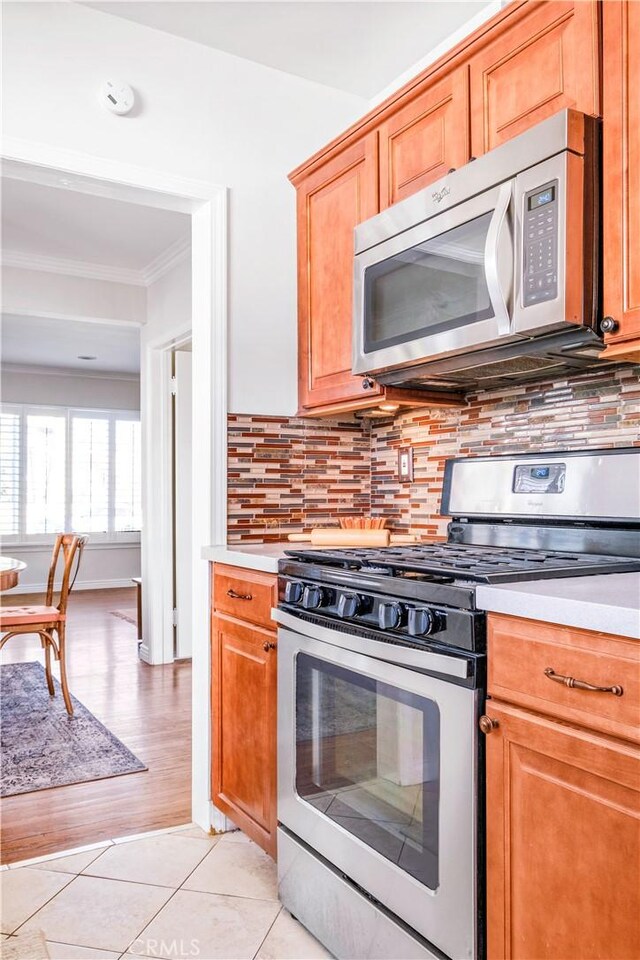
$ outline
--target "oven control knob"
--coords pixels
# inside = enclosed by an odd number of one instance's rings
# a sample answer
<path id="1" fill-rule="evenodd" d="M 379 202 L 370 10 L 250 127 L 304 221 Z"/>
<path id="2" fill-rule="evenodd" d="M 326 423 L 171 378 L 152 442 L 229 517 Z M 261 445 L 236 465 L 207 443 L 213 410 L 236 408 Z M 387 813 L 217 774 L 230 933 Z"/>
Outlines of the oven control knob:
<path id="1" fill-rule="evenodd" d="M 401 624 L 404 614 L 404 609 L 402 604 L 395 602 L 388 602 L 379 604 L 378 611 L 378 621 L 381 629 L 395 629 Z"/>
<path id="2" fill-rule="evenodd" d="M 410 608 L 408 612 L 408 633 L 413 636 L 418 636 L 429 635 L 437 632 L 443 628 L 443 621 L 441 616 L 437 613 L 428 608 Z"/>
<path id="3" fill-rule="evenodd" d="M 284 597 L 285 602 L 295 604 L 299 603 L 302 598 L 304 589 L 304 584 L 300 581 L 293 581 L 286 581 Z"/>
<path id="4" fill-rule="evenodd" d="M 360 599 L 358 595 L 353 593 L 342 593 L 339 597 L 337 607 L 337 613 L 340 618 L 349 619 L 355 617 L 359 611 L 360 607 Z"/>
<path id="5" fill-rule="evenodd" d="M 323 605 L 324 599 L 325 599 L 324 592 L 320 586 L 309 585 L 304 587 L 302 598 L 302 605 L 306 610 L 315 609 Z"/>

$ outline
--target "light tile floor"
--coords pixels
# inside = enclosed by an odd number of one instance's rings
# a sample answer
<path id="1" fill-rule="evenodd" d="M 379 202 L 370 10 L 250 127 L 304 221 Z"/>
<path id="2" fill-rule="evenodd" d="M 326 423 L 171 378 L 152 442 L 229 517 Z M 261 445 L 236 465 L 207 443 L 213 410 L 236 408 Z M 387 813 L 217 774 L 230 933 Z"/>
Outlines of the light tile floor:
<path id="1" fill-rule="evenodd" d="M 0 874 L 2 898 L 0 912 L 2 940 L 16 951 L 21 960 L 33 960 L 19 951 L 20 936 L 35 930 L 43 931 L 51 960 L 115 960 L 137 956 L 181 960 L 321 960 L 332 957 L 278 902 L 275 863 L 240 831 L 214 838 L 193 825 L 116 840 L 50 857 L 14 864 Z"/>

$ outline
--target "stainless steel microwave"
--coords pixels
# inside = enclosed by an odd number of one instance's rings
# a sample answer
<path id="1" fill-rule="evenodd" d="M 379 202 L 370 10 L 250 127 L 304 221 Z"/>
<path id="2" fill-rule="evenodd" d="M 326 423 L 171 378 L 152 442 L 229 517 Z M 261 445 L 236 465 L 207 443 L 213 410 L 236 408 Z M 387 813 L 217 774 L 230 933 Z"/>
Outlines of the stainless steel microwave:
<path id="1" fill-rule="evenodd" d="M 355 228 L 355 246 L 353 371 L 387 384 L 457 389 L 464 385 L 488 386 L 527 379 L 592 364 L 604 347 L 598 331 L 599 215 L 599 121 L 575 111 L 566 109 Z"/>

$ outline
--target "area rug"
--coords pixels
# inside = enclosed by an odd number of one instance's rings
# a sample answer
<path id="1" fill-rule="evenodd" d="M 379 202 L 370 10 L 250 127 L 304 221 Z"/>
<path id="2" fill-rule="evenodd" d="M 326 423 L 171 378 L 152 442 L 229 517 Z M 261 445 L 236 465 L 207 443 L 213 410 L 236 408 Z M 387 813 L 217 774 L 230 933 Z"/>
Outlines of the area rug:
<path id="1" fill-rule="evenodd" d="M 50 956 L 44 935 L 40 929 L 10 937 L 0 943 L 0 960 L 49 960 Z"/>
<path id="2" fill-rule="evenodd" d="M 81 703 L 73 696 L 74 715 L 70 717 L 66 711 L 59 683 L 55 679 L 56 697 L 49 696 L 44 668 L 39 662 L 4 664 L 0 668 L 0 741 L 1 745 L 0 796 L 6 797 L 70 784 L 102 779 L 147 770 L 146 766 Z"/>
<path id="3" fill-rule="evenodd" d="M 134 609 L 126 609 L 124 610 L 119 610 L 111 611 L 111 615 L 115 617 L 128 622 L 137 627 L 137 611 Z"/>

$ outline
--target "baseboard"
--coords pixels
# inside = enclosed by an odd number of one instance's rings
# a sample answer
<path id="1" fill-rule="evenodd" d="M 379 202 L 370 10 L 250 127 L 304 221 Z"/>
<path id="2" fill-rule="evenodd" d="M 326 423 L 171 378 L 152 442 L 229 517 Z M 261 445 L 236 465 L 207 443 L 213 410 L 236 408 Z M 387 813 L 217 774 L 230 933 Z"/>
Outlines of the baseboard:
<path id="1" fill-rule="evenodd" d="M 76 582 L 73 588 L 73 592 L 87 590 L 110 589 L 129 587 L 133 589 L 134 585 L 129 577 L 122 579 L 103 580 L 87 581 L 80 581 Z M 45 593 L 47 588 L 46 582 L 39 584 L 19 584 L 10 591 L 10 595 L 40 593 Z"/>
<path id="2" fill-rule="evenodd" d="M 139 645 L 138 651 L 140 659 L 144 662 L 151 665 L 150 651 L 147 644 L 143 640 Z"/>

